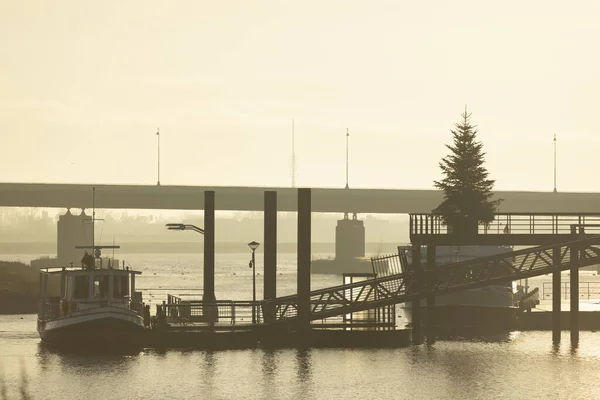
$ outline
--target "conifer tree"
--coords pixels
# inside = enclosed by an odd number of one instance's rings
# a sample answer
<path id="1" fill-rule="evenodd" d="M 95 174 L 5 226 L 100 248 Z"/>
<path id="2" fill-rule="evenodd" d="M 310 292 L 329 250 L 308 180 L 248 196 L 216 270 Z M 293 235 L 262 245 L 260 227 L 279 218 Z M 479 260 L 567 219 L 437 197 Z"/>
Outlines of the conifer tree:
<path id="1" fill-rule="evenodd" d="M 434 186 L 444 192 L 444 200 L 433 212 L 441 215 L 442 222 L 447 225 L 452 233 L 472 234 L 477 233 L 477 224 L 488 224 L 494 220 L 494 214 L 502 199 L 492 200 L 492 189 L 495 181 L 488 178 L 489 174 L 483 163 L 485 154 L 482 150 L 483 144 L 476 140 L 477 130 L 475 125 L 471 125 L 470 116 L 465 107 L 465 111 L 461 116 L 463 121 L 455 124 L 455 130 L 451 130 L 453 137 L 453 145 L 445 145 L 452 153 L 442 159 L 439 165 L 445 177 L 440 181 L 434 181 Z"/>

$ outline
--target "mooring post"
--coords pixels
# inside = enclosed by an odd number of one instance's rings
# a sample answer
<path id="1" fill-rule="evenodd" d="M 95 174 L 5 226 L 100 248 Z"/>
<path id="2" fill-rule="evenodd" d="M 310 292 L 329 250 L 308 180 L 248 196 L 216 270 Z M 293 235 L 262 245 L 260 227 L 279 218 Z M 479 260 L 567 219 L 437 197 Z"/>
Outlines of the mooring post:
<path id="1" fill-rule="evenodd" d="M 554 344 L 559 344 L 561 337 L 561 321 L 560 321 L 562 292 L 561 291 L 561 272 L 560 268 L 561 260 L 561 247 L 554 247 L 552 253 L 553 265 L 554 269 L 552 275 L 552 338 Z"/>
<path id="2" fill-rule="evenodd" d="M 276 299 L 277 252 L 277 191 L 265 191 L 264 196 L 264 272 L 263 276 L 264 280 L 264 300 Z M 274 309 L 268 308 L 267 310 L 263 310 L 265 322 L 269 323 L 274 321 Z"/>
<path id="3" fill-rule="evenodd" d="M 412 244 L 412 255 L 411 268 L 414 273 L 413 278 L 415 280 L 412 286 L 413 290 L 420 293 L 423 287 L 421 273 L 421 248 L 420 244 Z M 411 301 L 412 327 L 412 338 L 413 344 L 421 344 L 421 315 L 420 298 Z"/>
<path id="4" fill-rule="evenodd" d="M 427 245 L 427 273 L 426 286 L 428 291 L 432 291 L 435 290 L 436 278 L 435 272 L 436 262 L 436 249 L 435 245 Z M 426 297 L 427 315 L 427 333 L 426 333 L 428 342 L 433 342 L 435 339 L 435 329 L 437 321 L 435 315 L 435 296 L 431 295 Z"/>
<path id="5" fill-rule="evenodd" d="M 578 264 L 579 254 L 579 250 L 578 245 L 572 244 L 570 247 L 570 330 L 571 344 L 577 344 L 579 340 L 579 272 Z M 571 231 L 574 240 L 577 240 L 578 238 L 575 226 L 571 226 Z"/>
<path id="6" fill-rule="evenodd" d="M 216 303 L 214 277 L 215 271 L 215 191 L 204 191 L 204 253 L 203 292 L 203 302 L 204 304 L 203 313 L 210 323 L 217 317 L 213 311 L 214 305 L 210 303 Z"/>
<path id="7" fill-rule="evenodd" d="M 297 243 L 297 282 L 298 304 L 298 319 L 302 328 L 310 328 L 310 306 L 311 266 L 311 189 L 307 188 L 302 188 L 298 190 L 298 203 L 297 226 L 298 232 Z"/>

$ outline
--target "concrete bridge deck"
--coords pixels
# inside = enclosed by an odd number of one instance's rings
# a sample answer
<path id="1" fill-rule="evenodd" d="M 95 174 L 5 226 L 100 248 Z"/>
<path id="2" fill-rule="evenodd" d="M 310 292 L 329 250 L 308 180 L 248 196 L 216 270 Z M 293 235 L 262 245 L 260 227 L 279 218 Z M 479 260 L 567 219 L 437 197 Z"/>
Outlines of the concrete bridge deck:
<path id="1" fill-rule="evenodd" d="M 172 186 L 140 185 L 62 184 L 26 183 L 0 183 L 0 207 L 92 208 L 92 188 L 96 187 L 96 208 L 140 209 L 204 210 L 203 191 L 214 190 L 216 194 L 216 209 L 226 211 L 264 211 L 264 191 L 269 190 L 277 191 L 277 211 L 297 211 L 297 189 L 276 187 Z M 437 190 L 314 188 L 312 192 L 312 212 L 321 212 L 391 213 L 395 214 L 416 213 L 429 213 L 442 201 L 442 193 Z M 600 193 L 569 193 L 506 191 L 499 191 L 494 194 L 504 200 L 501 205 L 501 212 L 567 212 L 590 213 L 600 212 Z"/>

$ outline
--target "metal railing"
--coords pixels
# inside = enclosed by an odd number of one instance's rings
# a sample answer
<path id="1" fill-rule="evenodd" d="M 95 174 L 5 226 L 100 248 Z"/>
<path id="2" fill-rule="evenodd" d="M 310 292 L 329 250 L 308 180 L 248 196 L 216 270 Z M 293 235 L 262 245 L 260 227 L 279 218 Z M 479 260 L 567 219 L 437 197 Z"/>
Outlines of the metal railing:
<path id="1" fill-rule="evenodd" d="M 600 213 L 587 213 L 583 214 L 575 213 L 498 213 L 490 224 L 485 225 L 479 224 L 477 228 L 477 234 L 570 234 L 572 225 L 584 227 L 586 234 L 600 235 Z M 448 227 L 443 223 L 440 214 L 410 214 L 409 220 L 410 228 L 410 235 L 426 235 L 445 234 L 449 233 Z"/>
<path id="2" fill-rule="evenodd" d="M 398 254 L 385 255 L 371 258 L 371 262 L 374 274 L 378 277 L 382 277 L 401 274 L 404 270 L 404 265 L 407 265 L 407 258 L 405 252 L 401 252 Z"/>
<path id="3" fill-rule="evenodd" d="M 600 298 L 600 282 L 579 282 L 579 298 L 595 299 Z M 552 282 L 543 282 L 542 291 L 542 295 L 543 299 L 552 299 L 553 297 Z M 569 282 L 561 282 L 561 286 L 560 295 L 562 299 L 569 300 L 571 291 Z"/>
<path id="4" fill-rule="evenodd" d="M 187 325 L 195 323 L 227 323 L 232 325 L 239 324 L 248 324 L 252 323 L 252 313 L 253 307 L 256 311 L 256 322 L 260 324 L 264 320 L 261 307 L 259 302 L 245 301 L 222 300 L 215 302 L 206 302 L 193 300 L 187 301 L 176 296 L 168 295 L 169 302 L 164 302 L 161 306 L 165 314 L 167 323 L 181 325 Z"/>
<path id="5" fill-rule="evenodd" d="M 310 292 L 310 319 L 315 320 L 337 315 L 371 309 L 385 305 L 400 303 L 421 298 L 486 286 L 496 283 L 509 282 L 571 268 L 573 263 L 577 268 L 600 263 L 600 236 L 547 246 L 542 246 L 444 265 L 437 266 L 431 269 L 424 269 L 412 267 L 399 274 L 367 280 L 350 284 Z M 277 321 L 295 320 L 298 316 L 298 295 L 292 295 L 262 302 L 263 307 L 273 312 Z M 571 261 L 571 250 L 578 256 Z"/>

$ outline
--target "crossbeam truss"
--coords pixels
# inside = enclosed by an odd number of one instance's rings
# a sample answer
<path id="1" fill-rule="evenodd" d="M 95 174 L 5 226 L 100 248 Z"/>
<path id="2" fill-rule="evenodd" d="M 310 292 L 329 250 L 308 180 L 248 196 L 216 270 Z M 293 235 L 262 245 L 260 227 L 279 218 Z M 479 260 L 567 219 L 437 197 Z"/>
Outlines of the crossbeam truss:
<path id="1" fill-rule="evenodd" d="M 595 236 L 590 238 L 552 245 L 535 247 L 461 262 L 442 265 L 429 269 L 408 267 L 403 249 L 397 254 L 373 259 L 374 266 L 387 260 L 393 264 L 402 263 L 402 272 L 355 283 L 312 291 L 310 297 L 311 310 L 310 321 L 376 308 L 382 306 L 416 300 L 429 296 L 434 296 L 476 288 L 548 274 L 558 270 L 563 271 L 575 266 L 579 268 L 600 263 L 600 236 Z M 274 311 L 276 322 L 293 321 L 297 319 L 298 295 L 292 295 L 262 302 L 264 312 Z"/>

